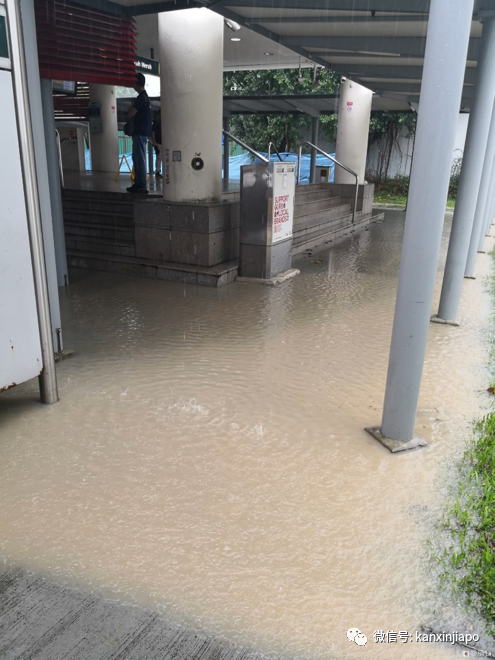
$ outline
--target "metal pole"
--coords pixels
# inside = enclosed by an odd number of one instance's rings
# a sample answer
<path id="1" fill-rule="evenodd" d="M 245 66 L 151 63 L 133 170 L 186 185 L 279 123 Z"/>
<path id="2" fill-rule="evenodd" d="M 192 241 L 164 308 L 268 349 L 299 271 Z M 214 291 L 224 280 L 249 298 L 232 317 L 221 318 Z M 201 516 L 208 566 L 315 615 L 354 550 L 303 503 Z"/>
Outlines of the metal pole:
<path id="1" fill-rule="evenodd" d="M 452 155 L 462 93 L 474 0 L 464 1 L 452 9 L 452 0 L 431 0 L 417 127 L 415 154 L 411 172 L 409 203 L 406 215 L 405 228 L 382 421 L 379 431 L 387 438 L 399 441 L 396 445 L 403 449 L 425 443 L 420 438 L 414 439 L 414 428 L 429 325 L 449 182 Z M 437 102 L 442 99 L 441 108 Z"/>
<path id="2" fill-rule="evenodd" d="M 495 155 L 495 99 L 492 108 L 491 119 L 488 138 L 483 165 L 483 169 L 471 236 L 465 270 L 465 277 L 469 278 L 473 278 L 475 269 L 477 253 L 480 239 L 484 238 L 486 207 L 489 194 L 492 174 L 492 166 Z"/>
<path id="3" fill-rule="evenodd" d="M 154 148 L 152 143 L 149 139 L 147 143 L 148 153 L 148 171 L 150 182 L 151 178 L 154 173 L 154 167 L 153 160 Z"/>
<path id="4" fill-rule="evenodd" d="M 43 403 L 51 404 L 58 401 L 58 393 L 50 317 L 50 311 L 44 253 L 39 196 L 31 118 L 23 36 L 20 9 L 16 0 L 6 0 L 6 9 L 11 48 L 12 74 L 18 126 L 19 145 L 24 182 L 25 198 L 30 238 L 34 281 L 38 312 L 43 368 L 40 377 L 40 394 Z"/>
<path id="5" fill-rule="evenodd" d="M 469 121 L 462 167 L 460 175 L 459 186 L 453 220 L 438 313 L 439 319 L 455 322 L 457 316 L 474 217 L 483 167 L 483 158 L 487 141 L 495 91 L 495 20 L 491 18 L 485 18 L 481 40 L 481 50 L 477 65 L 477 78 L 472 107 Z"/>
<path id="6" fill-rule="evenodd" d="M 484 246 L 485 238 L 490 235 L 490 229 L 493 216 L 493 206 L 495 202 L 494 189 L 495 191 L 495 158 L 491 166 L 491 172 L 490 183 L 484 211 L 482 231 L 480 233 L 478 247 L 478 251 L 482 252 Z"/>
<path id="7" fill-rule="evenodd" d="M 228 116 L 223 117 L 224 140 L 223 165 L 223 184 L 224 190 L 228 190 L 229 184 L 230 174 L 229 170 L 230 162 L 230 141 L 229 136 L 225 134 L 230 132 L 230 121 Z"/>
<path id="8" fill-rule="evenodd" d="M 64 228 L 61 188 L 61 182 L 60 163 L 54 116 L 53 97 L 53 84 L 51 80 L 41 79 L 41 95 L 45 137 L 49 188 L 52 213 L 53 229 L 58 280 L 59 287 L 69 284 Z"/>
<path id="9" fill-rule="evenodd" d="M 296 185 L 300 185 L 301 170 L 302 150 L 302 145 L 300 145 L 298 151 L 297 175 L 296 180 Z"/>
<path id="10" fill-rule="evenodd" d="M 316 182 L 316 171 L 317 153 L 316 149 L 312 148 L 311 150 L 310 173 L 310 182 L 311 184 Z M 312 140 L 311 140 L 314 145 L 318 146 L 319 119 L 319 117 L 313 117 L 312 126 Z"/>

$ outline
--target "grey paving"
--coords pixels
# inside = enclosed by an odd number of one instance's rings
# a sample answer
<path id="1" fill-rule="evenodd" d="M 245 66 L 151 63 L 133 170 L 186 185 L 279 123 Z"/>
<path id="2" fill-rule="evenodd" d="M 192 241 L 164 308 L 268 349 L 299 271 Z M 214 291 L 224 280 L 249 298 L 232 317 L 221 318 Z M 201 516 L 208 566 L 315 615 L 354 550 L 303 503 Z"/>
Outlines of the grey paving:
<path id="1" fill-rule="evenodd" d="M 0 567 L 0 660 L 142 660 L 266 660 L 266 656 L 253 651 L 240 648 L 223 639 L 182 627 L 167 621 L 154 612 L 130 605 L 108 600 L 90 593 L 59 586 L 46 578 L 16 567 Z"/>

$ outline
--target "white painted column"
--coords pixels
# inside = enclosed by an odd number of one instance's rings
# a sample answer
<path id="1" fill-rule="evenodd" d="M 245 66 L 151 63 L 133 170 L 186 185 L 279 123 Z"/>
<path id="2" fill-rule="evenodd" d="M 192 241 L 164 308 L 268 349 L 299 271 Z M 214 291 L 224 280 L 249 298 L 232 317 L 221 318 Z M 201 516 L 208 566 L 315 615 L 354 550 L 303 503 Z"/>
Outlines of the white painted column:
<path id="1" fill-rule="evenodd" d="M 336 159 L 358 174 L 360 183 L 364 183 L 366 163 L 372 95 L 372 91 L 350 80 L 345 80 L 340 86 L 340 95 L 336 150 Z M 355 179 L 352 175 L 336 165 L 334 183 L 350 183 L 355 184 Z"/>
<path id="2" fill-rule="evenodd" d="M 114 173 L 118 170 L 119 158 L 117 108 L 116 90 L 114 86 L 95 84 L 89 84 L 89 89 L 90 101 L 96 103 L 100 103 L 101 128 L 101 132 L 93 130 L 90 122 L 91 152 L 91 161 L 92 171 L 101 172 L 109 172 Z"/>
<path id="3" fill-rule="evenodd" d="M 462 92 L 474 0 L 463 0 L 453 12 L 451 0 L 431 0 L 416 136 L 415 154 L 411 172 L 410 186 L 388 369 L 386 390 L 381 428 L 383 443 L 393 451 L 423 444 L 423 440 L 414 438 L 414 429 L 426 347 L 448 189 L 452 156 Z M 395 443 L 387 444 L 386 439 L 392 439 Z"/>
<path id="4" fill-rule="evenodd" d="M 166 200 L 182 202 L 220 200 L 222 190 L 222 140 L 223 42 L 224 26 L 223 17 L 205 8 L 181 10 L 159 14 L 159 41 L 161 68 L 162 110 L 163 195 Z"/>
<path id="5" fill-rule="evenodd" d="M 465 148 L 453 220 L 438 312 L 438 318 L 445 321 L 456 322 L 474 218 L 483 168 L 483 162 L 487 143 L 495 90 L 495 18 L 484 19 L 481 41 L 481 49 L 477 65 L 477 77 L 472 107 L 469 121 Z"/>
<path id="6" fill-rule="evenodd" d="M 479 237 L 478 249 L 479 253 L 483 251 L 485 240 L 486 237 L 490 236 L 490 232 L 493 216 L 493 210 L 495 202 L 495 159 L 491 166 L 491 174 L 490 183 L 486 200 L 483 218 L 483 223 L 482 230 Z"/>

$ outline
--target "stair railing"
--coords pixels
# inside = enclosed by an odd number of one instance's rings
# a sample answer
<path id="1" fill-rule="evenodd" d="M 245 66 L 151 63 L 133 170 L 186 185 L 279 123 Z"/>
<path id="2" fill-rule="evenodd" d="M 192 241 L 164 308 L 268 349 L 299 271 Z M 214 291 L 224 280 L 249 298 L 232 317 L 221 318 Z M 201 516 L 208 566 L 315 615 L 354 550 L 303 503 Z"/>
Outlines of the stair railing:
<path id="1" fill-rule="evenodd" d="M 303 145 L 307 145 L 329 159 L 337 165 L 355 177 L 356 182 L 355 187 L 354 203 L 352 211 L 352 223 L 354 225 L 357 206 L 359 187 L 359 178 L 356 172 L 344 165 L 315 145 L 307 141 L 299 143 L 298 158 L 297 175 L 296 182 L 298 186 L 300 184 L 301 164 L 302 151 Z"/>
<path id="2" fill-rule="evenodd" d="M 245 149 L 253 155 L 261 160 L 267 164 L 270 160 L 268 159 L 260 153 L 255 150 L 228 132 L 223 129 L 222 133 Z"/>
<path id="3" fill-rule="evenodd" d="M 273 147 L 274 152 L 276 153 L 280 161 L 283 162 L 283 160 L 280 154 L 276 148 L 273 142 L 270 142 L 268 146 L 268 160 L 271 160 L 271 148 Z"/>

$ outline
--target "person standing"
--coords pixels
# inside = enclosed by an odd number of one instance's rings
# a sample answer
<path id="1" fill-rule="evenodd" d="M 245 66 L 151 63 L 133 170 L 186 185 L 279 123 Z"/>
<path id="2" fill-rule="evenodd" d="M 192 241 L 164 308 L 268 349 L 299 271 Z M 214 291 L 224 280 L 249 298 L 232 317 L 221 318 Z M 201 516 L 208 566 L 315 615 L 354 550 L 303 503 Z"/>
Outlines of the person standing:
<path id="1" fill-rule="evenodd" d="M 155 164 L 155 173 L 156 177 L 162 178 L 161 167 L 162 163 L 161 148 L 162 139 L 161 138 L 161 112 L 159 112 L 156 118 L 153 122 L 152 127 L 152 140 L 156 155 Z"/>
<path id="2" fill-rule="evenodd" d="M 145 88 L 145 76 L 141 73 L 137 73 L 134 89 L 138 94 L 132 106 L 129 110 L 129 114 L 133 121 L 132 148 L 132 154 L 135 178 L 135 183 L 126 190 L 131 193 L 148 194 L 146 182 L 146 155 L 145 157 L 146 144 L 152 133 L 152 114 L 150 101 Z"/>

